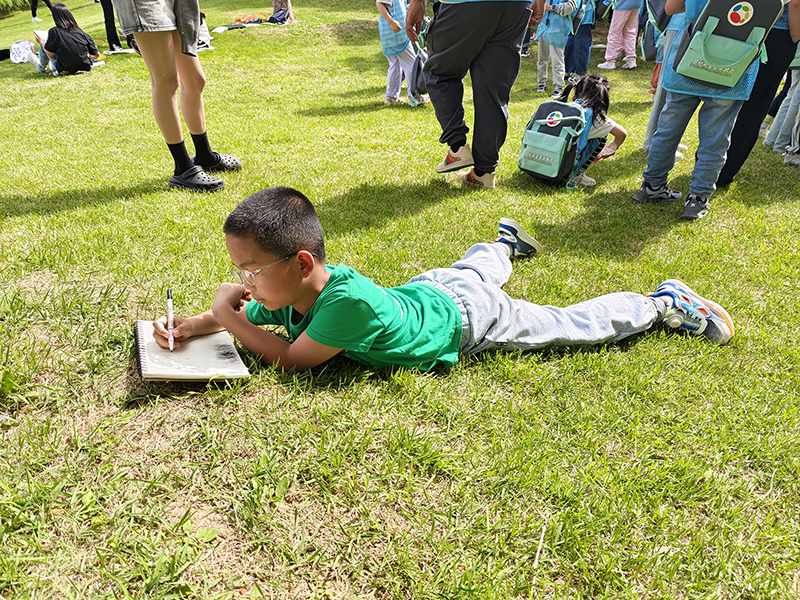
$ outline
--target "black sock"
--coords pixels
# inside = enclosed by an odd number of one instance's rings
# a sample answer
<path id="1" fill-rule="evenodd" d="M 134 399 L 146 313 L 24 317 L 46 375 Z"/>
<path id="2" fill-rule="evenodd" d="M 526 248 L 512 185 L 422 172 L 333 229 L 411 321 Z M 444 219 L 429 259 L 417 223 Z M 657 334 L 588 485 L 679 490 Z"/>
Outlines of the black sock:
<path id="1" fill-rule="evenodd" d="M 207 132 L 198 135 L 190 134 L 194 143 L 196 153 L 195 162 L 201 166 L 210 166 L 216 163 L 218 159 L 218 155 L 212 151 L 207 136 Z"/>
<path id="2" fill-rule="evenodd" d="M 460 149 L 462 147 L 465 145 L 465 142 L 461 142 L 456 145 L 452 145 L 450 146 L 450 150 L 453 154 L 457 153 Z"/>
<path id="3" fill-rule="evenodd" d="M 487 172 L 482 171 L 473 167 L 473 172 L 477 177 L 481 177 L 487 173 Z"/>
<path id="4" fill-rule="evenodd" d="M 175 175 L 180 175 L 189 169 L 194 165 L 186 150 L 185 143 L 182 141 L 175 144 L 167 144 L 175 163 Z"/>

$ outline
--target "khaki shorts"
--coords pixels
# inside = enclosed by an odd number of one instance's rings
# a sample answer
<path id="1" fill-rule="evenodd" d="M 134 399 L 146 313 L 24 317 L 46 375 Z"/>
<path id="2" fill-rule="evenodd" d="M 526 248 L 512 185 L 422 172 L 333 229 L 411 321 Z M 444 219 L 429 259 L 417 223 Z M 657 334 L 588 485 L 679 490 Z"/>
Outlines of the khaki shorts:
<path id="1" fill-rule="evenodd" d="M 140 32 L 168 31 L 177 29 L 174 7 L 175 0 L 112 0 L 113 5 L 121 26 L 121 30 L 124 35 Z"/>

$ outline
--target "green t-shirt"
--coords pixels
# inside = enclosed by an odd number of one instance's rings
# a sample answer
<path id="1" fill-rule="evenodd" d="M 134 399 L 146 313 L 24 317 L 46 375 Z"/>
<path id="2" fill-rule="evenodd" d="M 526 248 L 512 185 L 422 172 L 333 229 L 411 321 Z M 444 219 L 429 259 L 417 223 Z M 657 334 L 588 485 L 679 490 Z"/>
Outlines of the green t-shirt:
<path id="1" fill-rule="evenodd" d="M 245 314 L 251 323 L 258 325 L 278 324 L 284 327 L 291 339 L 296 340 L 304 330 L 312 340 L 324 345 L 342 349 L 344 355 L 363 363 L 380 368 L 386 368 L 394 365 L 427 370 L 437 366 L 451 366 L 457 362 L 462 329 L 461 313 L 455 302 L 443 292 L 431 285 L 416 283 L 394 288 L 383 288 L 346 266 L 328 267 L 330 278 L 309 312 L 303 316 L 295 312 L 291 306 L 271 312 L 255 302 L 248 302 Z"/>

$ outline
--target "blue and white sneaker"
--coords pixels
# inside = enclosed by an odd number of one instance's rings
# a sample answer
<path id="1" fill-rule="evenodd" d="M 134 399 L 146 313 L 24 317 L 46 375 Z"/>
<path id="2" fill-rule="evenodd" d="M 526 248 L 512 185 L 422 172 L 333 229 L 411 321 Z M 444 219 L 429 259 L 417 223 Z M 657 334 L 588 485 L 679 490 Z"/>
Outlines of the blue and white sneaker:
<path id="1" fill-rule="evenodd" d="M 493 241 L 509 244 L 512 248 L 512 258 L 522 258 L 536 255 L 541 253 L 543 249 L 540 243 L 527 233 L 521 225 L 515 221 L 507 218 L 501 218 L 499 222 L 499 232 L 498 237 Z"/>
<path id="2" fill-rule="evenodd" d="M 676 329 L 683 329 L 692 335 L 703 336 L 711 342 L 721 346 L 728 343 L 734 334 L 734 326 L 731 318 L 725 309 L 713 302 L 700 296 L 684 283 L 675 279 L 670 279 L 661 283 L 656 290 L 650 297 L 662 299 L 667 305 L 667 311 L 662 322 L 665 326 Z"/>

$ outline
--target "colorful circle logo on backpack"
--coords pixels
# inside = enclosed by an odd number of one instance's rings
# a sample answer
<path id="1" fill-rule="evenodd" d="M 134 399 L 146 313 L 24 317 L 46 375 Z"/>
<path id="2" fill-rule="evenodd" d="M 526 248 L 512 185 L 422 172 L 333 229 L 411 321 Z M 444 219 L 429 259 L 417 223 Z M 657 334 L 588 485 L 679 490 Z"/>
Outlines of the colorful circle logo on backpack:
<path id="1" fill-rule="evenodd" d="M 728 13 L 728 22 L 735 26 L 741 26 L 747 23 L 753 17 L 754 11 L 752 4 L 748 2 L 741 2 L 733 6 Z"/>
<path id="2" fill-rule="evenodd" d="M 563 118 L 563 113 L 556 111 L 554 111 L 547 116 L 546 122 L 547 126 L 551 127 L 555 127 L 559 125 L 559 124 Z"/>

